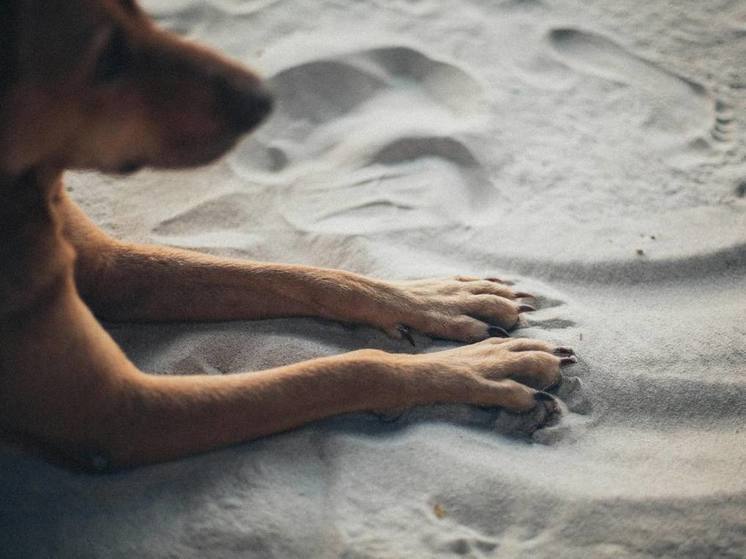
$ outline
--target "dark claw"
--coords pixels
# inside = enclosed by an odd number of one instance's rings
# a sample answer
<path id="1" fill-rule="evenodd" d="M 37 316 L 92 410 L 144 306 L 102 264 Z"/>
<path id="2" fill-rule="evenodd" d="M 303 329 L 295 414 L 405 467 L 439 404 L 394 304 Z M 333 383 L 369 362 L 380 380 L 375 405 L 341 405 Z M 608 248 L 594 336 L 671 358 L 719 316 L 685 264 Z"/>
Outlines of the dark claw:
<path id="1" fill-rule="evenodd" d="M 514 293 L 514 298 L 531 298 L 535 300 L 536 296 L 530 293 L 524 292 L 518 292 Z"/>
<path id="2" fill-rule="evenodd" d="M 543 421 L 543 425 L 539 425 L 538 428 L 549 427 L 555 425 L 559 422 L 561 414 L 561 409 L 556 398 L 544 391 L 539 391 L 534 394 L 535 400 L 541 405 L 543 405 L 546 411 L 546 415 Z"/>
<path id="3" fill-rule="evenodd" d="M 488 334 L 490 337 L 494 337 L 507 338 L 511 335 L 504 329 L 498 326 L 492 325 L 488 329 Z"/>
<path id="4" fill-rule="evenodd" d="M 573 356 L 575 354 L 573 349 L 568 347 L 561 346 L 554 349 L 553 353 L 558 356 L 565 357 Z"/>
<path id="5" fill-rule="evenodd" d="M 485 280 L 495 283 L 497 283 L 510 286 L 514 284 L 514 282 L 508 280 L 504 280 L 499 278 L 493 277 L 484 278 L 487 279 Z"/>
<path id="6" fill-rule="evenodd" d="M 560 377 L 556 382 L 551 385 L 546 387 L 543 392 L 550 392 L 558 390 L 559 388 L 562 384 L 564 379 L 560 375 Z"/>
<path id="7" fill-rule="evenodd" d="M 525 304 L 521 304 L 519 307 L 519 312 L 529 312 L 536 311 L 536 308 L 530 305 Z"/>
<path id="8" fill-rule="evenodd" d="M 535 400 L 540 401 L 550 401 L 554 402 L 555 398 L 550 394 L 544 391 L 537 391 L 534 395 Z"/>
<path id="9" fill-rule="evenodd" d="M 568 356 L 570 357 L 565 357 L 561 358 L 560 363 L 561 366 L 563 366 L 577 363 L 578 361 L 576 357 L 574 356 Z"/>
<path id="10" fill-rule="evenodd" d="M 413 347 L 417 347 L 414 339 L 411 333 L 409 328 L 405 326 L 398 326 L 398 330 L 404 339 L 408 341 Z"/>

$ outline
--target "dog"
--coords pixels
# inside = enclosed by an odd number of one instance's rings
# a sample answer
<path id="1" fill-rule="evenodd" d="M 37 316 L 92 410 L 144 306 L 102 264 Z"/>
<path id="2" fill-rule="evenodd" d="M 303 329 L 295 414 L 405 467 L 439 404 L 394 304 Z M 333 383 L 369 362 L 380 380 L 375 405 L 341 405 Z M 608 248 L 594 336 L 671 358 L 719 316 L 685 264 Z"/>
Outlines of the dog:
<path id="1" fill-rule="evenodd" d="M 170 460 L 277 433 L 335 414 L 398 409 L 437 403 L 458 403 L 502 407 L 514 413 L 535 412 L 537 429 L 558 419 L 559 403 L 544 390 L 560 381 L 562 366 L 576 361 L 572 350 L 542 341 L 507 337 L 522 313 L 536 309 L 522 301 L 530 296 L 495 278 L 461 277 L 413 281 L 387 281 L 338 270 L 227 259 L 172 248 L 141 245 L 114 240 L 91 222 L 67 195 L 62 180 L 65 169 L 89 169 L 125 175 L 143 167 L 173 169 L 203 165 L 217 159 L 271 114 L 272 98 L 258 77 L 241 65 L 157 27 L 134 0 L 3 0 L 0 6 L 0 432 L 3 438 L 85 470 L 99 472 Z M 115 321 L 253 320 L 274 317 L 318 317 L 379 328 L 398 340 L 413 340 L 411 332 L 468 343 L 455 349 L 431 353 L 392 353 L 366 349 L 258 372 L 224 375 L 150 375 L 137 370 L 96 319 Z"/>

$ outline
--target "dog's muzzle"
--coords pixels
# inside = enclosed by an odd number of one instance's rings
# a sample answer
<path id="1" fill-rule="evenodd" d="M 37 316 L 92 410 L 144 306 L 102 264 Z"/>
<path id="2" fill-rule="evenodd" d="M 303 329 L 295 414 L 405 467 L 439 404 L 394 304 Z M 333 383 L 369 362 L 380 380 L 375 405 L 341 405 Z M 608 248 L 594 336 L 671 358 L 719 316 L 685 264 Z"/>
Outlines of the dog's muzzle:
<path id="1" fill-rule="evenodd" d="M 252 85 L 248 87 L 238 87 L 225 80 L 217 80 L 216 84 L 219 109 L 224 112 L 229 126 L 237 133 L 244 133 L 250 131 L 266 119 L 271 112 L 274 105 L 272 94 L 261 84 Z"/>

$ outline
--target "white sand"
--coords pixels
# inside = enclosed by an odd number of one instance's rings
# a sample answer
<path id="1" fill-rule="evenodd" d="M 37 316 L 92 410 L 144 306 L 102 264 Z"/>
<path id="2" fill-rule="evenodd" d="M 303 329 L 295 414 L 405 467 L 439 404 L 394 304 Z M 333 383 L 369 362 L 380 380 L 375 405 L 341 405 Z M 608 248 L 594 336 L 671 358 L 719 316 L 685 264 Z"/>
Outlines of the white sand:
<path id="1" fill-rule="evenodd" d="M 522 334 L 574 345 L 582 360 L 572 371 L 583 385 L 564 394 L 572 411 L 557 428 L 538 434 L 532 442 L 501 434 L 517 428 L 497 413 L 460 407 L 415 410 L 394 423 L 359 415 L 325 421 L 300 430 L 196 458 L 107 477 L 77 476 L 16 453 L 0 453 L 0 555 L 7 557 L 349 558 L 506 557 L 746 557 L 746 4 L 741 0 L 688 1 L 394 0 L 152 0 L 146 4 L 164 24 L 226 51 L 269 75 L 282 104 L 270 123 L 220 163 L 196 172 L 169 174 L 144 172 L 125 181 L 82 174 L 69 178 L 74 195 L 100 224 L 123 238 L 168 244 L 251 258 L 340 267 L 388 278 L 499 273 L 542 295 L 542 310 L 532 314 Z M 140 367 L 153 371 L 226 373 L 272 366 L 363 347 L 409 351 L 376 331 L 311 319 L 195 325 L 117 325 L 111 331 Z M 446 347 L 418 336 L 420 348 Z"/>

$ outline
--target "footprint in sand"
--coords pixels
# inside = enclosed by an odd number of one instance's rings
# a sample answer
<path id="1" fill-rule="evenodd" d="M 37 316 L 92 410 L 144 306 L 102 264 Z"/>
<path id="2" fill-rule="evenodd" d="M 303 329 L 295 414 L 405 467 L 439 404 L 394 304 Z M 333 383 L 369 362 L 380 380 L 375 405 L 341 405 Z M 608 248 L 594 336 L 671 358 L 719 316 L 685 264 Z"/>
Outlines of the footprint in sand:
<path id="1" fill-rule="evenodd" d="M 241 193 L 231 193 L 222 195 L 201 203 L 190 209 L 160 223 L 152 231 L 160 241 L 171 245 L 205 249 L 218 248 L 244 249 L 261 244 L 264 239 L 259 235 L 245 230 L 243 226 L 252 220 L 252 197 Z"/>
<path id="2" fill-rule="evenodd" d="M 282 216 L 299 230 L 355 233 L 472 222 L 499 197 L 474 151 L 459 138 L 468 128 L 468 121 L 479 114 L 483 103 L 481 86 L 460 68 L 406 47 L 372 49 L 292 66 L 268 79 L 278 98 L 278 109 L 268 124 L 238 148 L 228 161 L 236 173 L 250 181 L 272 184 L 283 201 Z"/>
<path id="3" fill-rule="evenodd" d="M 557 60 L 575 71 L 641 90 L 645 94 L 647 114 L 642 125 L 650 132 L 658 134 L 662 142 L 669 145 L 679 143 L 683 137 L 694 147 L 701 143 L 724 142 L 732 138 L 732 115 L 727 105 L 716 99 L 704 86 L 667 70 L 652 62 L 632 54 L 610 39 L 600 34 L 571 28 L 555 28 L 548 33 L 547 40 Z"/>

